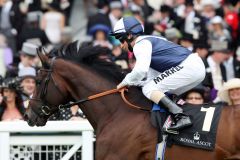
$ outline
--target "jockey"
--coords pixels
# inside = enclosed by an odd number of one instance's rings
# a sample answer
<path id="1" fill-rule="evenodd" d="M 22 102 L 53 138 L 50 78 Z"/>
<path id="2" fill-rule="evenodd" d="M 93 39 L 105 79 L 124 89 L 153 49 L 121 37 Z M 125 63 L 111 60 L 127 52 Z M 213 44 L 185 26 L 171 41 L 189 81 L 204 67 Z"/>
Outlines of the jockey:
<path id="1" fill-rule="evenodd" d="M 116 39 L 120 40 L 122 49 L 133 52 L 136 58 L 136 64 L 130 73 L 128 73 L 121 83 L 117 87 L 118 89 L 127 86 L 141 86 L 144 95 L 149 99 L 155 103 L 165 107 L 172 113 L 175 122 L 170 126 L 169 130 L 180 130 L 192 125 L 191 119 L 188 115 L 184 114 L 182 109 L 164 94 L 174 94 L 179 95 L 199 84 L 205 78 L 205 67 L 201 59 L 197 53 L 193 53 L 189 50 L 181 46 L 171 42 L 162 37 L 149 35 L 143 35 L 144 31 L 143 25 L 134 17 L 125 17 L 116 22 L 113 32 L 109 34 L 116 37 Z"/>

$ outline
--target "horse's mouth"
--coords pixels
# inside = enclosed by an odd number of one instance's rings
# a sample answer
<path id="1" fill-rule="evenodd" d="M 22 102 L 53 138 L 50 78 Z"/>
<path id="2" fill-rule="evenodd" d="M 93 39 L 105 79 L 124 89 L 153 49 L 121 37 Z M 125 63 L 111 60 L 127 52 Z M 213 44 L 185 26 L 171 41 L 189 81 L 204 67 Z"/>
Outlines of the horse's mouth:
<path id="1" fill-rule="evenodd" d="M 47 122 L 47 119 L 42 118 L 38 117 L 37 117 L 33 119 L 30 118 L 26 120 L 29 126 L 33 127 L 34 126 L 39 126 L 37 127 L 41 126 L 45 126 Z"/>

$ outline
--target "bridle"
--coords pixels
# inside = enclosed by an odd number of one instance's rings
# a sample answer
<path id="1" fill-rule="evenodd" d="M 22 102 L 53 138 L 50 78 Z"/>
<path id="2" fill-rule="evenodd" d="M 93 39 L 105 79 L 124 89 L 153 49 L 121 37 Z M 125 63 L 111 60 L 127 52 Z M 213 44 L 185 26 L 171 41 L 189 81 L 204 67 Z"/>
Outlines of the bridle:
<path id="1" fill-rule="evenodd" d="M 40 69 L 40 71 L 42 71 L 47 72 L 47 76 L 46 76 L 43 88 L 40 93 L 40 98 L 30 98 L 30 100 L 37 101 L 38 101 L 42 104 L 41 107 L 40 111 L 32 107 L 33 112 L 41 117 L 45 117 L 50 115 L 53 112 L 50 106 L 51 106 L 46 100 L 48 85 L 51 78 L 55 87 L 61 95 L 63 97 L 65 97 L 58 86 L 52 75 L 53 69 L 53 65 L 56 58 L 57 57 L 53 57 L 51 60 L 50 66 L 49 69 Z M 90 100 L 98 98 L 115 93 L 121 93 L 122 100 L 132 108 L 144 111 L 146 111 L 150 112 L 150 110 L 142 107 L 137 106 L 131 103 L 126 99 L 124 92 L 127 90 L 125 86 L 124 88 L 110 90 L 96 94 L 93 95 L 86 98 L 84 98 L 75 102 L 64 104 L 65 105 L 60 104 L 58 107 L 59 110 L 61 110 L 65 108 L 69 108 L 74 105 L 78 105 Z"/>
<path id="2" fill-rule="evenodd" d="M 49 69 L 45 69 L 43 68 L 39 70 L 42 71 L 47 72 L 47 75 L 44 81 L 44 85 L 40 93 L 40 98 L 30 98 L 30 100 L 37 101 L 38 101 L 42 104 L 40 112 L 35 109 L 34 107 L 32 108 L 35 113 L 37 114 L 37 112 L 40 116 L 44 117 L 42 116 L 48 116 L 50 115 L 52 111 L 50 107 L 48 106 L 52 106 L 46 101 L 47 89 L 51 78 L 53 81 L 54 87 L 56 88 L 61 95 L 62 96 L 64 97 L 64 95 L 61 91 L 57 84 L 52 75 L 53 69 L 52 70 L 54 62 L 56 58 L 57 57 L 53 57 L 51 60 L 51 61 Z"/>

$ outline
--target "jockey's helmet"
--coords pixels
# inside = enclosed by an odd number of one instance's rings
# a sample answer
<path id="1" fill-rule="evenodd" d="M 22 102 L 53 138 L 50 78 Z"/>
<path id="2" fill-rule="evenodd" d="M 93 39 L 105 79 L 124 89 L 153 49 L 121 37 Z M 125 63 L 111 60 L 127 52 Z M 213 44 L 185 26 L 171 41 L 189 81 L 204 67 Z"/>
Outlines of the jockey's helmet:
<path id="1" fill-rule="evenodd" d="M 127 36 L 130 34 L 135 36 L 140 35 L 142 35 L 144 32 L 144 28 L 143 26 L 135 17 L 131 16 L 129 17 L 124 17 L 117 21 L 116 26 L 115 24 L 113 32 L 110 33 L 110 35 L 115 36 L 116 39 L 123 40 L 127 40 Z"/>

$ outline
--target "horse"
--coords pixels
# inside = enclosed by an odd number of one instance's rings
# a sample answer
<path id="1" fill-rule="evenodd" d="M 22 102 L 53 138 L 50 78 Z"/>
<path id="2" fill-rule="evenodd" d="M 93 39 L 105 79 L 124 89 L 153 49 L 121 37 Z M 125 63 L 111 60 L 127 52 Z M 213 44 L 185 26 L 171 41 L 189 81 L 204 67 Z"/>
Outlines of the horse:
<path id="1" fill-rule="evenodd" d="M 74 102 L 83 99 L 82 103 L 78 105 L 94 129 L 96 136 L 96 145 L 95 156 L 96 160 L 151 160 L 155 159 L 157 139 L 158 139 L 157 130 L 150 122 L 150 113 L 142 110 L 130 107 L 122 98 L 119 92 L 117 92 L 96 98 L 87 99 L 86 97 L 115 88 L 117 84 L 121 81 L 125 74 L 121 69 L 105 58 L 101 58 L 106 53 L 106 49 L 96 46 L 97 47 L 90 46 L 78 48 L 76 42 L 46 54 L 41 47 L 38 51 L 38 55 L 42 63 L 42 68 L 38 71 L 37 78 L 37 87 L 30 101 L 24 117 L 30 126 L 44 126 L 51 115 L 61 109 L 61 104 L 66 104 L 70 101 Z M 166 149 L 165 156 L 165 160 L 221 160 L 225 159 L 232 160 L 240 159 L 240 136 L 237 134 L 240 129 L 240 106 L 225 106 L 222 111 L 217 132 L 215 149 L 210 151 L 175 145 Z M 125 94 L 132 104 L 150 109 L 153 103 L 146 99 L 138 87 L 132 87 Z"/>

